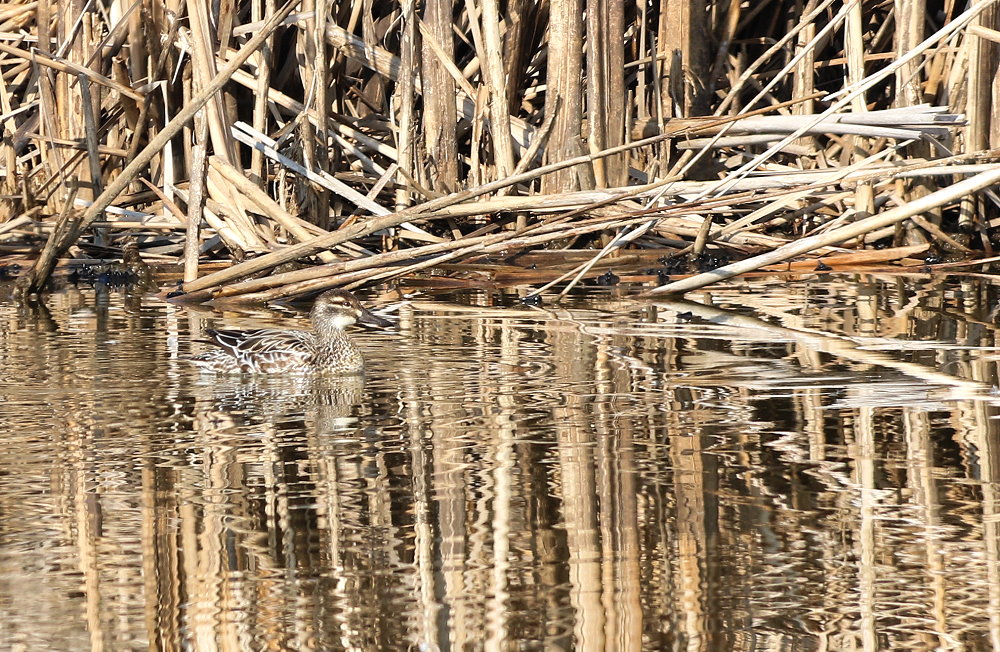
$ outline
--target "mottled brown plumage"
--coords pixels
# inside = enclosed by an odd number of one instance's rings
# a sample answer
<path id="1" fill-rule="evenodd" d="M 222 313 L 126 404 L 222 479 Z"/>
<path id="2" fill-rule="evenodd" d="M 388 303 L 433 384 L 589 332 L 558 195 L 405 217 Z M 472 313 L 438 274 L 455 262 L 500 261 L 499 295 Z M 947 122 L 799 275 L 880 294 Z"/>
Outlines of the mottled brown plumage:
<path id="1" fill-rule="evenodd" d="M 240 330 L 207 330 L 208 341 L 219 348 L 188 358 L 203 369 L 217 373 L 313 373 L 352 374 L 362 372 L 364 363 L 360 352 L 344 329 L 357 322 L 385 326 L 391 323 L 367 311 L 351 293 L 338 289 L 325 292 L 316 299 L 310 314 L 313 331 L 270 329 Z"/>

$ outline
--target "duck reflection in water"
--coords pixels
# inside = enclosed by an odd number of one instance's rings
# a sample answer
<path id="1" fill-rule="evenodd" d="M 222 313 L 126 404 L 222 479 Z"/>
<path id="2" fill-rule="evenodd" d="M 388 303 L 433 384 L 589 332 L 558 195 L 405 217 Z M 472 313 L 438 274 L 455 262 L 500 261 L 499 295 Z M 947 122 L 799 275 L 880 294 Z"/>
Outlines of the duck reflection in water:
<path id="1" fill-rule="evenodd" d="M 251 444 L 263 435 L 281 437 L 283 433 L 297 440 L 302 436 L 341 434 L 353 431 L 357 426 L 359 416 L 369 411 L 365 397 L 365 380 L 362 374 L 335 376 L 319 374 L 286 376 L 272 375 L 228 375 L 197 384 L 194 414 L 195 428 L 205 434 L 214 433 L 213 440 L 235 443 L 245 438 L 244 444 Z"/>

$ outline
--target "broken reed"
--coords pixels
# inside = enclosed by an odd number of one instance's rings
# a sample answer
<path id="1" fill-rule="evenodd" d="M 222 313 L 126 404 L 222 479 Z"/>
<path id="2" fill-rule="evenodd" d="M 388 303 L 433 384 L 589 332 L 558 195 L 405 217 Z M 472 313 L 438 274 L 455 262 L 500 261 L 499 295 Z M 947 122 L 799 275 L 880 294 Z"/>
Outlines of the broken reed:
<path id="1" fill-rule="evenodd" d="M 941 177 L 893 175 L 840 187 L 838 182 L 863 169 L 906 160 L 928 167 L 949 153 L 968 154 L 988 149 L 998 41 L 996 0 L 964 4 L 901 0 L 889 4 L 809 0 L 603 2 L 599 0 L 508 0 L 338 3 L 313 0 L 280 7 L 272 0 L 217 5 L 192 0 L 184 3 L 14 4 L 0 11 L 0 99 L 5 137 L 0 144 L 7 221 L 31 217 L 0 236 L 47 244 L 25 285 L 40 288 L 55 261 L 74 243 L 116 247 L 123 236 L 140 239 L 144 254 L 185 261 L 187 290 L 202 291 L 308 254 L 356 274 L 325 281 L 362 283 L 462 258 L 520 236 L 524 246 L 607 231 L 606 253 L 616 246 L 663 246 L 664 236 L 701 247 L 750 229 L 788 240 L 781 217 L 812 207 L 811 229 L 837 218 L 865 219 L 884 205 L 921 199 L 934 191 Z M 909 245 L 942 240 L 942 226 L 986 229 L 978 195 L 959 196 L 960 210 L 942 223 L 941 202 L 919 220 L 905 219 L 899 238 Z M 728 211 L 703 202 L 736 191 L 746 174 L 763 169 L 786 175 L 784 196 L 733 197 Z M 639 202 L 629 193 L 588 197 L 584 191 L 691 178 L 724 180 L 693 196 L 654 188 Z M 198 256 L 261 257 L 196 282 Z M 515 232 L 501 230 L 496 207 L 517 199 Z M 835 180 L 818 186 L 798 182 L 795 170 L 824 170 Z M 586 207 L 596 202 L 604 205 L 555 222 L 543 207 Z M 371 262 L 404 261 L 412 248 L 410 264 L 381 271 Z M 701 220 L 693 235 L 680 226 L 683 215 Z M 769 112 L 774 115 L 734 122 L 734 116 Z M 670 211 L 643 213 L 669 198 Z M 922 103 L 950 110 L 913 109 Z"/>

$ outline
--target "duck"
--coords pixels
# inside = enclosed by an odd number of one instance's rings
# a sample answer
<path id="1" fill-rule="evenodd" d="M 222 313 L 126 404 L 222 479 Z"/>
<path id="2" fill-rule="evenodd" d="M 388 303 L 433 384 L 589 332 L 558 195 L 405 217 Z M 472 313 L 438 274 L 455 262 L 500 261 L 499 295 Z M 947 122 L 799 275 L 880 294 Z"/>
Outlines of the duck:
<path id="1" fill-rule="evenodd" d="M 207 342 L 219 348 L 186 358 L 205 371 L 217 373 L 292 374 L 320 373 L 338 375 L 361 374 L 364 368 L 364 362 L 361 352 L 345 331 L 346 327 L 359 323 L 383 327 L 391 325 L 390 321 L 368 311 L 352 293 L 342 289 L 333 289 L 319 295 L 310 310 L 311 331 L 275 329 L 227 330 L 206 329 Z"/>

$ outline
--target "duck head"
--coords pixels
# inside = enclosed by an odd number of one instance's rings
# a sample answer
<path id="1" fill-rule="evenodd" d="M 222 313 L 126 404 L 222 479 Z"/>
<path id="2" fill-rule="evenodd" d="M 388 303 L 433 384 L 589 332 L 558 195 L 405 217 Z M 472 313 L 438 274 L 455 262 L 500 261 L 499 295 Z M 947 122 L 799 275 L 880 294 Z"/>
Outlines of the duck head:
<path id="1" fill-rule="evenodd" d="M 363 306 L 355 296 L 346 290 L 334 289 L 325 292 L 317 297 L 310 314 L 311 319 L 316 329 L 327 329 L 342 330 L 355 323 L 359 323 L 383 327 L 391 326 L 391 322 L 372 313 Z"/>

